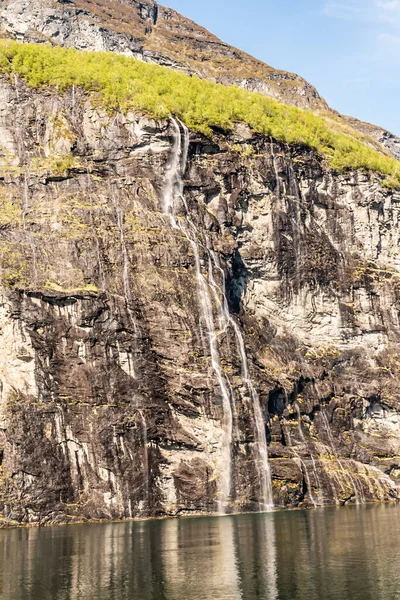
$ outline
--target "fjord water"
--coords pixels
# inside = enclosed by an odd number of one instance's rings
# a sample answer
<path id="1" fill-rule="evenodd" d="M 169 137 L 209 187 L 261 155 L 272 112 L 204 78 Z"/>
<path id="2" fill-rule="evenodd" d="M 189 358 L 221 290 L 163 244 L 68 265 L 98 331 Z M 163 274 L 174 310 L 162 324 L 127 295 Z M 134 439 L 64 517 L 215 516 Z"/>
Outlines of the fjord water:
<path id="1" fill-rule="evenodd" d="M 4 600 L 356 600 L 393 600 L 400 597 L 400 506 L 382 505 L 207 518 L 192 518 L 110 524 L 65 526 L 39 529 L 0 530 L 0 597 Z"/>

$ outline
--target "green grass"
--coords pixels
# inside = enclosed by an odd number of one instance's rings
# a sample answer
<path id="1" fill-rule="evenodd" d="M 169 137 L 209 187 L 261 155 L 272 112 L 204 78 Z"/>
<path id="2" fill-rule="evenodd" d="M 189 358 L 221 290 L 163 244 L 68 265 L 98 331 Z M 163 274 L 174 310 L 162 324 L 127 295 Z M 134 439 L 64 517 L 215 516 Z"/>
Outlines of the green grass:
<path id="1" fill-rule="evenodd" d="M 229 87 L 185 75 L 160 66 L 148 64 L 120 55 L 109 53 L 90 53 L 44 45 L 25 44 L 7 40 L 0 40 L 0 73 L 21 76 L 30 87 L 55 86 L 62 92 L 74 84 L 93 94 L 93 102 L 102 105 L 108 110 L 137 111 L 157 119 L 166 118 L 173 115 L 181 119 L 190 128 L 210 135 L 214 126 L 229 132 L 237 121 L 247 123 L 254 132 L 266 135 L 288 144 L 301 143 L 315 149 L 328 160 L 331 167 L 338 170 L 360 169 L 385 175 L 384 185 L 388 187 L 400 187 L 400 162 L 368 145 L 373 143 L 371 139 L 327 115 L 318 115 L 309 111 L 287 106 L 275 100 L 234 87 Z"/>

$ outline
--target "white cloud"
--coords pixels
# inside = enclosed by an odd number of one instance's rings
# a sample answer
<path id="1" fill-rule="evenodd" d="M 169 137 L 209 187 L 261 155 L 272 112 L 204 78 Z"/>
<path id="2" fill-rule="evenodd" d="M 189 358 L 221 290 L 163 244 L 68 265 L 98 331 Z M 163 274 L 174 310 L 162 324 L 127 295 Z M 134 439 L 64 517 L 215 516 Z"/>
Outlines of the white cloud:
<path id="1" fill-rule="evenodd" d="M 330 18 L 349 20 L 365 24 L 369 32 L 375 39 L 375 53 L 391 53 L 391 61 L 399 62 L 400 54 L 400 0 L 347 0 L 346 2 L 342 0 L 325 0 L 323 8 L 325 15 Z M 371 56 L 374 52 L 371 47 Z"/>
<path id="2" fill-rule="evenodd" d="M 396 35 L 391 33 L 380 33 L 377 37 L 378 46 L 385 49 L 393 51 L 400 51 L 400 34 Z"/>
<path id="3" fill-rule="evenodd" d="M 347 20 L 359 20 L 364 21 L 375 20 L 377 15 L 378 4 L 382 4 L 381 1 L 377 2 L 373 0 L 349 0 L 346 2 L 341 2 L 334 0 L 326 0 L 324 7 L 324 13 L 329 17 L 337 18 Z M 392 3 L 388 1 L 383 3 L 383 4 Z M 386 6 L 382 11 L 387 11 Z M 392 1 L 397 3 L 397 0 Z"/>
<path id="4" fill-rule="evenodd" d="M 348 0 L 345 2 L 334 0 L 325 0 L 324 9 L 324 13 L 329 17 L 349 20 L 368 21 L 376 23 L 384 22 L 396 27 L 400 30 L 400 21 L 398 20 L 400 16 L 400 0 Z"/>

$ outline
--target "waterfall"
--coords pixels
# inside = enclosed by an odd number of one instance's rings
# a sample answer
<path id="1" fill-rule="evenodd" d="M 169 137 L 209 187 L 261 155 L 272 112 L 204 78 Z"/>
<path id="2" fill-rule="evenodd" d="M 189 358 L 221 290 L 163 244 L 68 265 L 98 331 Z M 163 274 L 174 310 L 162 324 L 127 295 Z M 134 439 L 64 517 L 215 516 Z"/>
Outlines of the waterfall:
<path id="1" fill-rule="evenodd" d="M 123 288 L 126 307 L 131 323 L 133 326 L 135 334 L 139 333 L 138 332 L 137 324 L 131 308 L 131 298 L 132 298 L 129 280 L 129 258 L 128 254 L 125 240 L 124 227 L 124 214 L 122 208 L 119 206 L 116 207 L 118 229 L 120 233 L 120 243 L 122 251 L 123 259 Z"/>
<path id="2" fill-rule="evenodd" d="M 183 147 L 182 144 L 182 138 L 180 124 L 174 119 L 171 120 L 174 128 L 174 138 L 172 150 L 167 166 L 167 170 L 164 185 L 162 197 L 162 209 L 165 214 L 169 215 L 172 225 L 177 228 L 178 227 L 174 215 L 174 199 L 179 197 L 183 199 L 183 177 L 186 170 L 189 142 L 189 136 L 187 128 L 182 124 L 184 132 Z"/>
<path id="3" fill-rule="evenodd" d="M 142 427 L 144 456 L 143 457 L 144 461 L 143 468 L 145 475 L 145 499 L 148 503 L 149 493 L 149 470 L 148 449 L 147 428 L 147 424 L 142 410 L 138 408 L 138 413 L 140 418 Z"/>
<path id="4" fill-rule="evenodd" d="M 105 289 L 106 284 L 104 271 L 102 263 L 101 254 L 101 250 L 99 236 L 97 231 L 96 226 L 93 209 L 93 195 L 89 192 L 90 184 L 90 176 L 88 173 L 83 184 L 85 195 L 89 198 L 90 206 L 89 217 L 90 215 L 90 224 L 93 235 L 95 239 L 96 246 L 97 260 L 99 272 L 99 276 L 101 288 Z"/>
<path id="5" fill-rule="evenodd" d="M 310 478 L 306 464 L 301 458 L 296 451 L 292 447 L 292 450 L 296 457 L 296 460 L 299 461 L 304 472 L 304 474 L 308 488 L 311 501 L 314 507 L 318 506 L 312 494 Z M 310 450 L 311 463 L 314 475 L 315 481 L 318 487 L 318 504 L 322 504 L 321 495 L 321 486 L 319 477 L 314 458 Z M 301 439 L 304 445 L 307 446 L 301 423 L 301 413 L 299 405 L 297 400 L 295 400 L 294 405 L 295 410 L 297 415 L 298 423 L 298 428 Z"/>
<path id="6" fill-rule="evenodd" d="M 37 252 L 35 244 L 31 241 L 30 245 L 31 247 L 32 252 L 33 268 L 33 272 L 34 276 L 32 282 L 34 287 L 36 287 L 38 283 L 38 278 L 37 257 Z"/>
<path id="7" fill-rule="evenodd" d="M 318 472 L 316 463 L 313 455 L 310 451 L 311 463 L 312 461 L 314 476 L 318 486 L 318 497 L 319 505 L 323 506 L 324 502 L 323 495 L 320 478 Z"/>
<path id="8" fill-rule="evenodd" d="M 242 374 L 242 378 L 249 392 L 252 403 L 254 414 L 256 449 L 258 455 L 258 459 L 256 465 L 259 477 L 262 496 L 260 504 L 260 511 L 264 512 L 270 510 L 273 506 L 272 483 L 268 457 L 268 451 L 264 420 L 259 397 L 249 375 L 249 369 L 247 355 L 243 336 L 240 328 L 230 313 L 227 301 L 225 274 L 219 263 L 218 259 L 214 252 L 210 250 L 210 254 L 216 267 L 220 273 L 222 284 L 222 295 L 223 299 L 222 306 L 223 313 L 227 324 L 230 324 L 234 332 L 238 351 L 241 358 Z M 210 276 L 212 285 L 215 291 L 218 289 L 212 274 L 212 264 L 210 264 Z"/>
<path id="9" fill-rule="evenodd" d="M 213 317 L 212 302 L 208 285 L 205 277 L 202 273 L 197 229 L 190 217 L 183 192 L 184 186 L 183 177 L 186 170 L 189 142 L 189 133 L 186 127 L 172 119 L 174 130 L 174 141 L 171 156 L 167 168 L 167 173 L 162 198 L 162 206 L 164 213 L 169 216 L 172 226 L 181 230 L 192 248 L 195 264 L 197 291 L 202 321 L 205 327 L 210 351 L 212 367 L 217 379 L 221 394 L 223 414 L 223 429 L 221 465 L 219 476 L 220 489 L 219 494 L 218 509 L 220 514 L 225 514 L 231 493 L 233 418 L 232 409 L 233 399 L 229 385 L 226 381 L 221 367 L 216 330 Z M 185 206 L 185 219 L 176 220 L 174 214 L 174 202 L 175 198 L 180 198 Z M 185 134 L 182 144 L 181 125 Z"/>
<path id="10" fill-rule="evenodd" d="M 294 239 L 296 280 L 299 287 L 299 281 L 300 266 L 298 253 L 301 249 L 298 233 L 298 228 L 301 221 L 298 206 L 301 202 L 301 197 L 299 187 L 290 157 L 289 159 L 287 169 L 289 184 L 289 192 L 291 187 L 295 186 L 294 193 L 294 197 L 296 201 L 294 232 Z M 274 143 L 272 137 L 270 139 L 270 149 L 272 160 L 272 164 L 276 180 L 276 187 L 275 194 L 279 202 L 281 199 L 281 190 L 282 186 L 278 168 L 276 156 L 274 150 Z M 315 460 L 313 455 L 310 451 L 312 465 L 316 482 L 319 487 L 318 502 L 322 505 L 323 499 L 320 480 Z M 298 419 L 298 426 L 301 439 L 303 443 L 306 443 L 301 424 L 301 417 L 299 407 L 296 401 L 295 408 Z M 301 459 L 294 449 L 295 459 L 298 464 L 301 460 L 307 485 L 308 485 L 309 477 L 305 463 Z M 340 488 L 344 491 L 344 487 L 341 480 L 336 473 L 332 472 L 332 477 L 337 481 Z M 291 442 L 289 429 L 285 433 L 288 440 L 288 445 L 293 449 Z M 335 486 L 332 484 L 332 493 L 338 505 L 339 502 L 336 495 Z M 315 501 L 310 492 L 310 499 L 315 506 Z M 287 148 L 290 155 L 290 149 L 288 145 Z M 336 459 L 336 453 L 331 449 L 334 454 Z"/>
<path id="11" fill-rule="evenodd" d="M 30 166 L 26 165 L 24 173 L 24 183 L 23 190 L 24 188 L 22 203 L 22 227 L 25 232 L 26 229 L 26 218 L 29 212 L 29 204 L 30 192 L 29 190 L 31 173 L 30 172 Z M 35 289 L 38 284 L 38 277 L 39 279 L 38 270 L 37 253 L 34 235 L 31 231 L 26 233 L 29 240 L 29 244 L 32 254 L 33 271 L 34 275 L 31 284 Z"/>
<path id="12" fill-rule="evenodd" d="M 302 233 L 304 229 L 301 216 L 301 207 L 302 201 L 301 192 L 293 166 L 291 155 L 291 151 L 289 145 L 286 145 L 289 156 L 287 163 L 288 187 L 287 199 L 291 198 L 293 200 L 288 202 L 288 214 L 291 218 L 293 245 L 295 268 L 295 278 L 296 288 L 295 292 L 300 295 L 302 290 L 301 281 L 302 262 L 304 255 L 304 246 Z"/>
<path id="13" fill-rule="evenodd" d="M 260 511 L 270 510 L 273 506 L 271 476 L 269 467 L 266 435 L 263 416 L 259 398 L 249 376 L 248 362 L 243 337 L 239 327 L 230 314 L 226 298 L 225 277 L 215 254 L 211 251 L 208 238 L 204 235 L 207 246 L 204 250 L 208 255 L 208 281 L 202 273 L 200 255 L 200 233 L 190 216 L 184 193 L 184 176 L 187 166 L 189 143 L 189 131 L 184 124 L 172 119 L 174 131 L 174 140 L 171 155 L 167 165 L 166 178 L 162 196 L 162 206 L 164 214 L 168 215 L 172 226 L 179 229 L 189 242 L 194 255 L 198 298 L 201 316 L 207 335 L 213 370 L 216 376 L 222 397 L 223 419 L 223 432 L 221 466 L 219 476 L 219 513 L 225 514 L 231 490 L 232 481 L 232 450 L 233 428 L 234 394 L 229 381 L 222 372 L 217 335 L 213 313 L 212 294 L 216 302 L 221 308 L 221 322 L 224 322 L 225 330 L 229 324 L 233 329 L 242 363 L 242 378 L 249 391 L 254 411 L 256 449 L 258 456 L 256 463 L 260 482 L 261 494 Z M 185 209 L 185 219 L 175 220 L 174 201 L 179 198 L 182 202 Z M 221 275 L 222 289 L 216 282 L 213 271 L 213 263 Z"/>
<path id="14" fill-rule="evenodd" d="M 217 378 L 222 397 L 223 414 L 222 466 L 220 475 L 221 483 L 219 506 L 219 512 L 224 514 L 230 494 L 231 484 L 232 459 L 231 455 L 233 426 L 232 403 L 232 398 L 229 387 L 226 383 L 221 367 L 218 347 L 216 330 L 213 319 L 212 304 L 209 291 L 206 280 L 201 271 L 201 266 L 198 246 L 196 241 L 185 234 L 192 247 L 195 259 L 195 264 L 197 280 L 198 296 L 201 310 L 206 327 L 206 331 L 208 335 L 212 364 L 213 369 Z"/>
<path id="15" fill-rule="evenodd" d="M 28 212 L 29 202 L 29 186 L 30 172 L 28 171 L 28 167 L 25 168 L 24 177 L 24 189 L 22 207 L 22 220 L 23 228 L 25 231 L 26 225 L 26 216 Z"/>
<path id="16" fill-rule="evenodd" d="M 366 500 L 362 484 L 361 483 L 358 476 L 358 467 L 356 461 L 352 460 L 350 460 L 350 464 L 352 464 L 355 469 L 356 477 L 354 481 L 356 485 L 359 492 L 359 496 L 361 503 L 365 504 Z"/>
<path id="17" fill-rule="evenodd" d="M 280 190 L 280 179 L 277 165 L 276 161 L 276 157 L 274 151 L 273 141 L 270 137 L 272 162 L 276 179 L 276 195 L 279 201 L 281 195 Z"/>

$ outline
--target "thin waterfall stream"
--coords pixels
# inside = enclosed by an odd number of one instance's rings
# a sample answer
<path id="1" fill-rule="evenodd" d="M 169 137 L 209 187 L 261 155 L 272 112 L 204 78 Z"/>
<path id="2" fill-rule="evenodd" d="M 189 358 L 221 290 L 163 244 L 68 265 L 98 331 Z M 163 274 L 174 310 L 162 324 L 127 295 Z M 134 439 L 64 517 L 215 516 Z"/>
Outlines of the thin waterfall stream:
<path id="1" fill-rule="evenodd" d="M 214 322 L 210 292 L 201 268 L 200 251 L 196 237 L 197 231 L 196 227 L 190 218 L 187 205 L 184 198 L 183 189 L 183 177 L 186 170 L 189 141 L 189 131 L 183 126 L 184 136 L 183 145 L 180 124 L 173 118 L 174 134 L 174 141 L 162 199 L 163 212 L 169 216 L 173 227 L 180 229 L 190 244 L 194 255 L 197 286 L 197 293 L 202 317 L 209 343 L 212 367 L 217 378 L 221 393 L 223 413 L 223 430 L 221 468 L 219 474 L 220 484 L 218 510 L 220 514 L 225 514 L 231 493 L 232 463 L 233 415 L 232 410 L 233 399 L 222 371 L 218 347 L 216 330 Z M 176 220 L 174 214 L 174 201 L 175 197 L 180 197 L 184 203 L 186 212 L 185 219 Z"/>
<path id="2" fill-rule="evenodd" d="M 249 371 L 248 360 L 243 336 L 240 328 L 230 313 L 227 300 L 225 274 L 219 263 L 218 258 L 214 252 L 210 250 L 210 254 L 217 269 L 220 273 L 222 284 L 222 308 L 227 324 L 231 325 L 235 334 L 236 342 L 239 354 L 241 358 L 242 378 L 249 392 L 252 403 L 254 413 L 256 448 L 258 456 L 256 464 L 260 482 L 262 495 L 260 506 L 260 511 L 267 511 L 273 509 L 272 483 L 268 457 L 268 451 L 264 420 L 259 397 L 255 388 L 250 378 Z M 219 290 L 212 274 L 212 264 L 210 261 L 210 275 L 214 290 Z"/>
<path id="3" fill-rule="evenodd" d="M 210 249 L 209 239 L 205 237 L 206 244 L 203 249 L 208 255 L 208 282 L 202 271 L 200 244 L 200 233 L 190 216 L 189 210 L 184 193 L 184 177 L 187 167 L 189 144 L 189 131 L 184 124 L 173 118 L 174 138 L 172 150 L 168 165 L 162 199 L 163 213 L 169 216 L 172 227 L 180 230 L 189 242 L 193 252 L 195 264 L 198 297 L 202 320 L 205 326 L 210 351 L 212 367 L 216 376 L 221 393 L 223 413 L 222 423 L 223 427 L 222 452 L 219 476 L 219 496 L 218 508 L 220 514 L 225 514 L 228 507 L 232 484 L 232 449 L 235 399 L 232 387 L 222 370 L 218 344 L 217 329 L 214 322 L 212 296 L 221 307 L 223 320 L 233 328 L 242 366 L 242 378 L 249 391 L 254 413 L 257 460 L 256 465 L 260 483 L 261 492 L 260 511 L 269 511 L 273 506 L 271 475 L 269 467 L 265 427 L 259 398 L 249 376 L 248 362 L 243 337 L 239 327 L 230 314 L 226 296 L 225 276 L 216 256 Z M 185 209 L 185 219 L 175 219 L 174 202 L 177 197 L 181 200 Z M 213 271 L 213 264 L 221 275 L 222 287 L 216 283 Z"/>
<path id="4" fill-rule="evenodd" d="M 356 485 L 354 479 L 351 474 L 344 469 L 342 461 L 340 460 L 336 451 L 334 438 L 329 424 L 328 418 L 325 411 L 321 410 L 320 414 L 327 434 L 330 445 L 330 448 L 333 454 L 340 469 L 342 476 L 343 480 L 347 483 L 354 493 L 356 499 L 356 503 L 359 503 L 360 500 L 359 495 L 359 490 Z M 344 489 L 342 483 L 340 482 L 342 489 Z"/>

